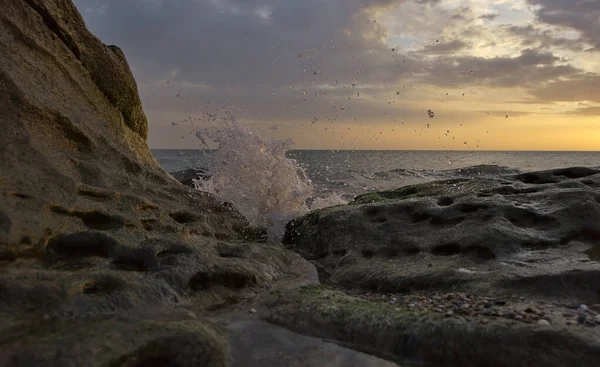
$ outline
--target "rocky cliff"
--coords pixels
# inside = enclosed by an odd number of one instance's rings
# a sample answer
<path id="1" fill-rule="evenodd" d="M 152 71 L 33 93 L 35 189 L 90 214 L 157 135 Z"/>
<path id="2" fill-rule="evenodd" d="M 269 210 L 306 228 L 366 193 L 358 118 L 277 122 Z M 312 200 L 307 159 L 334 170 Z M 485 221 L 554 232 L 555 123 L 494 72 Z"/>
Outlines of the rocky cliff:
<path id="1" fill-rule="evenodd" d="M 105 45 L 89 32 L 71 0 L 0 0 L 0 173 L 0 366 L 58 365 L 63 366 L 119 365 L 130 366 L 155 365 L 227 365 L 228 359 L 227 343 L 222 329 L 207 321 L 198 320 L 207 309 L 234 304 L 274 285 L 294 281 L 311 283 L 311 267 L 299 256 L 275 244 L 263 243 L 262 232 L 249 226 L 247 220 L 226 203 L 182 185 L 160 168 L 145 143 L 148 128 L 135 83 L 122 50 Z"/>

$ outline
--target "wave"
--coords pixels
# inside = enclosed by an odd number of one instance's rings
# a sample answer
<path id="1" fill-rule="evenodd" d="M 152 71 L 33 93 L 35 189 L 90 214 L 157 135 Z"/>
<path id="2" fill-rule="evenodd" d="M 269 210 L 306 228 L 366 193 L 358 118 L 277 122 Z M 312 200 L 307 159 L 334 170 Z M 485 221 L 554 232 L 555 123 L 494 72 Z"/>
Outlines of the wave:
<path id="1" fill-rule="evenodd" d="M 212 193 L 224 201 L 229 202 L 249 220 L 252 225 L 266 229 L 270 239 L 277 240 L 283 237 L 287 222 L 312 210 L 348 202 L 339 196 L 315 197 L 315 188 L 302 167 L 293 159 L 287 157 L 286 153 L 294 142 L 290 139 L 282 140 L 264 138 L 246 126 L 239 123 L 230 115 L 230 122 L 220 126 L 201 129 L 196 132 L 197 138 L 204 144 L 211 139 L 218 144 L 218 148 L 209 152 L 205 163 L 207 171 L 203 179 L 194 180 L 195 189 Z"/>
<path id="2" fill-rule="evenodd" d="M 389 170 L 376 172 L 371 174 L 361 173 L 362 177 L 374 180 L 403 180 L 410 179 L 431 180 L 452 178 L 465 177 L 494 177 L 510 175 L 521 173 L 521 171 L 517 169 L 505 166 L 484 164 L 444 170 L 418 170 L 402 168 L 397 168 Z"/>

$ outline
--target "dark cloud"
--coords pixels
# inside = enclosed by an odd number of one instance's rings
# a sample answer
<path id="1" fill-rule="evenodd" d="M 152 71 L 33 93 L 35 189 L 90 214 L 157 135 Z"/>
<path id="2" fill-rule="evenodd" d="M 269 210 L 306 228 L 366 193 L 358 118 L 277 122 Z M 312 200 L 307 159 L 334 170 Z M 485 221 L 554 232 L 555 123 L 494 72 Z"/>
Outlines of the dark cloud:
<path id="1" fill-rule="evenodd" d="M 480 25 L 472 9 L 466 7 L 458 10 L 445 9 L 441 0 L 191 0 L 73 0 L 81 11 L 89 28 L 105 42 L 118 45 L 124 49 L 140 87 L 140 93 L 149 117 L 178 112 L 181 118 L 228 110 L 251 120 L 288 121 L 310 121 L 317 116 L 320 124 L 329 119 L 344 122 L 359 120 L 393 121 L 392 115 L 408 118 L 421 115 L 418 87 L 517 87 L 532 91 L 532 96 L 542 103 L 580 97 L 584 100 L 598 100 L 589 94 L 598 87 L 586 86 L 583 72 L 548 51 L 551 46 L 581 51 L 592 38 L 594 26 L 587 15 L 583 25 L 571 24 L 570 17 L 553 15 L 551 9 L 564 8 L 577 15 L 585 14 L 580 9 L 560 1 L 527 0 L 540 6 L 536 15 L 544 22 L 580 29 L 584 36 L 580 42 L 556 37 L 548 31 L 534 26 L 504 26 L 504 30 L 521 40 L 522 53 L 514 56 L 478 57 L 467 56 L 470 43 L 478 42 L 489 29 Z M 430 40 L 416 52 L 385 44 L 397 36 L 422 38 L 423 27 L 429 29 L 433 18 L 448 20 L 451 32 L 446 33 L 440 28 L 439 42 Z M 409 2 L 415 19 L 414 24 L 398 23 L 394 29 L 388 29 L 376 18 L 394 6 Z M 584 90 L 569 96 L 570 82 L 584 86 Z M 485 14 L 482 19 L 493 20 L 496 14 Z"/>
<path id="2" fill-rule="evenodd" d="M 461 40 L 456 39 L 448 42 L 436 42 L 435 44 L 429 45 L 419 51 L 425 54 L 453 54 L 458 52 L 462 50 L 467 47 L 467 43 Z"/>
<path id="3" fill-rule="evenodd" d="M 430 5 L 436 5 L 440 3 L 442 1 L 440 0 L 415 0 L 415 3 L 423 5 L 423 4 Z"/>
<path id="4" fill-rule="evenodd" d="M 538 20 L 545 23 L 553 25 L 571 28 L 580 32 L 582 40 L 587 42 L 597 50 L 600 50 L 600 37 L 597 36 L 600 34 L 600 1 L 594 0 L 527 0 L 529 4 L 536 6 L 535 11 Z"/>
<path id="5" fill-rule="evenodd" d="M 490 14 L 486 14 L 479 16 L 479 19 L 490 20 L 490 21 L 495 19 L 500 15 L 491 13 Z"/>
<path id="6" fill-rule="evenodd" d="M 172 70 L 177 70 L 179 79 L 214 85 L 244 85 L 249 87 L 265 84 L 280 86 L 316 79 L 322 82 L 338 80 L 347 83 L 359 78 L 376 80 L 382 78 L 378 70 L 396 68 L 396 56 L 389 51 L 373 57 L 373 50 L 387 48 L 382 42 L 383 30 L 368 14 L 369 9 L 391 5 L 402 1 L 384 0 L 370 1 L 368 6 L 361 0 L 346 0 L 343 7 L 336 1 L 325 2 L 318 0 L 295 1 L 259 0 L 196 1 L 190 0 L 150 1 L 108 0 L 103 3 L 104 14 L 87 13 L 85 17 L 91 29 L 106 42 L 120 44 L 136 67 L 135 71 L 142 80 L 162 77 Z M 75 0 L 80 7 L 88 9 L 94 0 Z M 354 74 L 362 66 L 362 73 Z"/>
<path id="7" fill-rule="evenodd" d="M 524 26 L 514 25 L 505 26 L 505 30 L 510 34 L 519 37 L 521 46 L 530 48 L 533 47 L 545 48 L 554 47 L 576 51 L 582 51 L 589 47 L 586 42 L 580 39 L 572 39 L 556 36 L 549 30 L 543 30 L 538 27 L 531 25 Z"/>
<path id="8" fill-rule="evenodd" d="M 600 116 L 600 106 L 595 106 L 597 107 L 589 107 L 579 108 L 574 111 L 570 112 L 570 114 L 580 115 L 585 116 Z"/>
<path id="9" fill-rule="evenodd" d="M 569 65 L 558 64 L 560 58 L 549 52 L 531 49 L 525 49 L 516 57 L 510 57 L 476 58 L 464 56 L 458 57 L 441 57 L 437 59 L 424 77 L 424 81 L 431 84 L 445 87 L 475 85 L 498 87 L 515 87 L 519 86 L 530 88 L 537 86 L 550 80 L 556 80 L 560 78 L 575 76 L 581 73 L 581 70 Z"/>
<path id="10" fill-rule="evenodd" d="M 563 102 L 587 101 L 600 103 L 600 74 L 586 73 L 567 80 L 559 80 L 547 83 L 532 90 L 532 95 L 540 100 Z"/>

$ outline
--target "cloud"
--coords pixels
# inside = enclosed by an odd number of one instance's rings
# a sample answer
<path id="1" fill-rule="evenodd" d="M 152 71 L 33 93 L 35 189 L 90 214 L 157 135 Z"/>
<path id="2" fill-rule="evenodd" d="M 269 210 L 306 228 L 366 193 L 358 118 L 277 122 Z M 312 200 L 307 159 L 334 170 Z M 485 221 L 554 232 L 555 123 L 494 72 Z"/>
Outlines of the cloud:
<path id="1" fill-rule="evenodd" d="M 489 13 L 487 14 L 481 15 L 480 14 L 479 19 L 490 20 L 488 21 L 495 20 L 499 15 L 500 14 Z"/>
<path id="2" fill-rule="evenodd" d="M 572 114 L 586 116 L 600 116 L 600 106 L 595 106 L 597 107 L 589 107 L 579 108 L 568 113 Z"/>
<path id="3" fill-rule="evenodd" d="M 152 127 L 171 123 L 165 116 L 179 119 L 227 110 L 252 121 L 276 121 L 289 124 L 310 123 L 315 116 L 323 123 L 329 119 L 345 123 L 369 121 L 384 124 L 396 119 L 420 119 L 427 108 L 436 108 L 430 101 L 440 101 L 425 92 L 442 88 L 472 88 L 482 95 L 495 88 L 515 88 L 511 100 L 521 100 L 523 105 L 582 100 L 597 101 L 593 70 L 565 59 L 565 50 L 575 57 L 592 44 L 596 25 L 586 13 L 594 14 L 595 8 L 582 0 L 579 8 L 569 0 L 522 0 L 531 3 L 538 21 L 528 24 L 533 16 L 525 9 L 507 11 L 507 1 L 392 0 L 74 0 L 90 29 L 106 43 L 118 45 L 124 49 L 139 85 L 140 93 Z M 575 29 L 582 34 L 577 40 L 556 30 L 558 26 Z M 454 99 L 444 96 L 446 112 L 453 108 L 452 102 L 463 103 L 460 96 Z M 576 16 L 583 16 L 582 24 L 574 22 Z M 494 105 L 478 108 L 494 111 Z M 569 87 L 582 89 L 571 94 Z M 511 19 L 518 12 L 520 19 Z"/>
<path id="4" fill-rule="evenodd" d="M 537 19 L 541 22 L 552 25 L 570 28 L 580 32 L 582 40 L 588 43 L 596 50 L 600 50 L 600 39 L 598 36 L 600 32 L 600 2 L 596 0 L 527 0 L 529 4 L 534 5 Z"/>
<path id="5" fill-rule="evenodd" d="M 422 5 L 437 5 L 442 1 L 440 0 L 415 0 L 415 3 Z"/>
<path id="6" fill-rule="evenodd" d="M 589 46 L 586 42 L 579 38 L 575 39 L 557 36 L 555 33 L 547 29 L 542 29 L 538 26 L 534 26 L 530 24 L 525 26 L 521 25 L 513 25 L 505 26 L 504 30 L 508 32 L 511 36 L 516 36 L 519 41 L 521 46 L 526 47 L 536 47 L 546 49 L 552 47 L 574 51 L 582 51 L 588 48 Z"/>
<path id="7" fill-rule="evenodd" d="M 557 64 L 561 59 L 549 52 L 531 49 L 525 49 L 517 57 L 502 56 L 490 58 L 474 57 L 440 57 L 433 62 L 428 74 L 424 76 L 425 82 L 433 85 L 449 87 L 475 85 L 493 87 L 523 87 L 530 88 L 551 80 L 578 75 L 582 71 L 570 65 Z"/>
<path id="8" fill-rule="evenodd" d="M 447 42 L 436 42 L 435 44 L 429 45 L 419 51 L 422 53 L 429 54 L 453 54 L 458 52 L 462 50 L 467 47 L 467 43 L 458 39 Z"/>
<path id="9" fill-rule="evenodd" d="M 587 101 L 600 103 L 600 74 L 586 73 L 574 78 L 566 80 L 560 80 L 546 83 L 530 92 L 533 96 L 541 100 L 563 102 Z"/>

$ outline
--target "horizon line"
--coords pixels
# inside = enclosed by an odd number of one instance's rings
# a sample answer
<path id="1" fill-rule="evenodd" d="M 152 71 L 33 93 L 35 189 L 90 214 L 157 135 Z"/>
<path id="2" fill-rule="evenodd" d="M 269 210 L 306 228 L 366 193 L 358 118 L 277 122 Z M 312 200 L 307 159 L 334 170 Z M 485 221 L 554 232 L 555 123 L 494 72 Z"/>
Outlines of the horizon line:
<path id="1" fill-rule="evenodd" d="M 360 151 L 383 152 L 387 151 L 396 152 L 526 152 L 549 153 L 554 153 L 558 152 L 565 153 L 600 153 L 600 150 L 496 150 L 488 149 L 477 150 L 431 149 L 316 149 L 288 149 L 288 151 L 327 151 L 331 152 L 336 151 Z M 166 150 L 193 151 L 197 150 L 202 151 L 207 151 L 218 150 L 216 149 L 184 148 L 148 148 L 151 150 Z"/>

